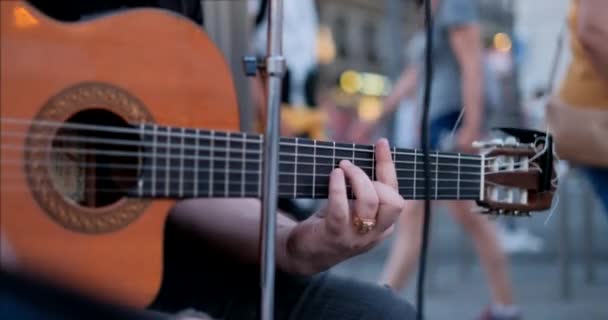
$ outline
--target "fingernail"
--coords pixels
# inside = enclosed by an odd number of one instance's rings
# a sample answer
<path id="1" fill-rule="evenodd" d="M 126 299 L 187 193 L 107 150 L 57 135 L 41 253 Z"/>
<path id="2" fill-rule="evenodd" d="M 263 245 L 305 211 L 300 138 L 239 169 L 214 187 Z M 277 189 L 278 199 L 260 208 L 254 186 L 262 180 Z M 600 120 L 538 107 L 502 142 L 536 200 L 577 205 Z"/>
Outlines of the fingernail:
<path id="1" fill-rule="evenodd" d="M 349 166 L 353 164 L 348 160 L 343 160 L 341 161 L 340 162 L 340 166 Z"/>
<path id="2" fill-rule="evenodd" d="M 383 138 L 379 139 L 378 143 L 385 144 L 388 146 L 389 146 L 389 142 L 387 138 Z"/>

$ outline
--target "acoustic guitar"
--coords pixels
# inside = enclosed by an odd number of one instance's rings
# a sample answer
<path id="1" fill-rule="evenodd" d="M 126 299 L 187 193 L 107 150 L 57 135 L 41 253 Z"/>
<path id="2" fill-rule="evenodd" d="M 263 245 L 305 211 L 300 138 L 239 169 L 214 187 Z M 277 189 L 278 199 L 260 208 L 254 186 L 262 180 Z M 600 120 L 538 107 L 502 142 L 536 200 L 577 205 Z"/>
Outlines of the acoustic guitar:
<path id="1" fill-rule="evenodd" d="M 164 223 L 175 200 L 202 197 L 256 197 L 261 197 L 262 136 L 238 132 L 237 101 L 228 67 L 220 53 L 201 29 L 185 19 L 161 10 L 143 9 L 105 16 L 87 22 L 67 23 L 54 21 L 21 1 L 1 1 L 1 231 L 2 238 L 8 240 L 25 270 L 48 278 L 65 286 L 104 300 L 139 307 L 146 306 L 155 297 L 161 283 Z M 553 194 L 550 151 L 547 137 L 537 133 L 511 131 L 521 138 L 484 144 L 481 155 L 431 152 L 431 199 L 474 200 L 489 210 L 518 215 L 549 208 Z M 375 178 L 373 146 L 290 138 L 280 141 L 280 196 L 286 198 L 326 198 L 329 173 L 341 159 L 349 159 Z M 405 199 L 424 199 L 423 156 L 418 150 L 392 149 L 399 180 L 399 190 Z"/>

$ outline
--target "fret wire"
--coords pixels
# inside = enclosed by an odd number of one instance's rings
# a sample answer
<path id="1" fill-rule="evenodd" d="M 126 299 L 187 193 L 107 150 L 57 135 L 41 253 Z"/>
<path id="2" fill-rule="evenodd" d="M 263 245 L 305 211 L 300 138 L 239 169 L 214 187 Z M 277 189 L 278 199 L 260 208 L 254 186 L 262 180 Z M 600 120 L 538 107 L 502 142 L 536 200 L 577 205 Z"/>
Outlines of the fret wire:
<path id="1" fill-rule="evenodd" d="M 352 164 L 355 165 L 356 165 L 355 162 L 355 151 L 356 145 L 354 142 L 352 145 Z M 354 196 L 354 190 L 352 187 L 350 191 L 351 197 L 352 199 Z"/>
<path id="2" fill-rule="evenodd" d="M 393 147 L 393 152 L 392 157 L 394 165 L 396 166 L 397 155 L 396 150 L 396 146 Z M 390 148 L 389 149 L 390 151 Z"/>
<path id="3" fill-rule="evenodd" d="M 263 174 L 262 162 L 263 164 L 262 157 L 263 156 L 260 156 L 259 161 L 258 168 L 259 166 L 259 171 L 260 175 L 258 179 L 258 186 L 257 195 L 260 199 L 262 196 L 262 190 Z"/>
<path id="4" fill-rule="evenodd" d="M 298 139 L 296 136 L 295 141 L 295 153 L 294 162 L 295 160 L 294 169 L 294 176 L 295 174 L 294 180 L 293 191 L 294 197 L 297 193 L 297 176 L 298 170 L 297 172 L 298 164 Z"/>
<path id="5" fill-rule="evenodd" d="M 185 129 L 181 127 L 181 144 L 180 149 L 181 155 L 180 162 L 179 183 L 179 194 L 180 198 L 183 197 L 183 190 L 184 162 L 184 155 L 185 149 L 184 151 L 185 141 Z"/>
<path id="6" fill-rule="evenodd" d="M 376 145 L 374 143 L 372 153 L 373 151 L 372 158 L 372 164 L 371 168 L 372 172 L 371 176 L 371 180 L 376 180 L 375 173 L 375 169 L 376 163 L 375 158 L 376 154 L 375 149 L 376 149 Z"/>
<path id="7" fill-rule="evenodd" d="M 158 129 L 157 125 L 153 125 L 153 152 L 154 156 L 152 160 L 152 188 L 151 193 L 153 197 L 156 196 L 156 171 L 157 173 L 156 164 L 157 155 L 156 157 L 157 149 L 157 137 L 156 133 Z"/>
<path id="8" fill-rule="evenodd" d="M 215 155 L 215 151 L 214 149 L 215 145 L 214 141 L 216 140 L 212 138 L 215 136 L 215 131 L 211 131 L 210 148 L 210 159 L 209 168 L 210 166 L 209 174 L 208 195 L 210 197 L 212 196 L 213 192 L 213 180 L 214 164 L 215 158 L 214 160 Z"/>
<path id="9" fill-rule="evenodd" d="M 461 198 L 460 197 L 460 164 L 460 153 L 458 153 L 459 157 L 458 158 L 458 162 L 457 171 L 458 169 L 457 176 L 457 199 Z"/>
<path id="10" fill-rule="evenodd" d="M 436 161 L 435 164 L 435 198 L 437 198 L 437 192 L 438 176 L 438 165 L 439 161 Z M 437 154 L 438 156 L 438 151 Z"/>
<path id="11" fill-rule="evenodd" d="M 417 158 L 416 154 L 417 152 L 415 149 L 414 160 L 414 178 L 413 187 L 414 187 L 412 191 L 412 198 L 415 198 L 416 196 L 416 185 L 417 163 Z"/>
<path id="12" fill-rule="evenodd" d="M 336 163 L 335 157 L 336 153 L 336 149 L 335 147 L 336 143 L 334 140 L 333 144 L 332 153 L 332 170 L 336 168 L 337 164 Z"/>
<path id="13" fill-rule="evenodd" d="M 246 179 L 245 180 L 246 161 L 245 163 L 246 158 L 245 154 L 246 148 L 246 142 L 242 142 L 242 163 L 241 182 L 241 197 L 244 197 L 245 195 L 245 185 Z M 244 133 L 244 139 L 246 139 L 246 137 L 247 133 Z"/>
<path id="14" fill-rule="evenodd" d="M 145 181 L 146 180 L 140 177 L 137 182 L 138 188 L 138 194 L 140 197 L 143 196 L 143 190 Z M 138 156 L 138 166 L 137 170 L 138 172 L 142 172 L 142 168 L 141 167 L 143 163 L 142 150 L 141 146 L 138 150 L 139 155 Z M 139 134 L 142 141 L 146 139 L 144 134 L 145 130 L 145 125 L 142 121 L 139 126 L 140 128 L 140 132 Z"/>
<path id="15" fill-rule="evenodd" d="M 313 140 L 313 186 L 312 188 L 313 192 L 312 197 L 314 200 L 315 196 L 315 192 L 316 174 L 316 145 L 317 141 L 315 140 Z"/>
<path id="16" fill-rule="evenodd" d="M 199 183 L 198 179 L 199 159 L 199 152 L 200 151 L 196 150 L 194 156 L 195 160 L 194 161 L 194 165 L 195 169 L 194 173 L 194 193 L 195 197 L 198 197 L 198 193 Z M 199 130 L 195 128 L 195 144 L 198 149 L 199 143 Z"/>
<path id="17" fill-rule="evenodd" d="M 229 131 L 227 134 L 226 144 L 227 142 L 226 161 L 225 168 L 224 172 L 226 181 L 225 182 L 224 194 L 228 195 L 228 183 L 230 179 L 229 173 L 230 155 L 230 137 L 231 133 Z"/>
<path id="18" fill-rule="evenodd" d="M 165 143 L 166 151 L 165 150 L 166 155 L 165 172 L 165 196 L 169 198 L 170 184 L 169 176 L 170 170 L 169 171 L 170 164 L 170 160 L 169 155 L 171 154 L 170 149 L 170 143 L 171 135 L 169 134 Z M 172 127 L 166 127 L 166 129 L 170 131 Z"/>

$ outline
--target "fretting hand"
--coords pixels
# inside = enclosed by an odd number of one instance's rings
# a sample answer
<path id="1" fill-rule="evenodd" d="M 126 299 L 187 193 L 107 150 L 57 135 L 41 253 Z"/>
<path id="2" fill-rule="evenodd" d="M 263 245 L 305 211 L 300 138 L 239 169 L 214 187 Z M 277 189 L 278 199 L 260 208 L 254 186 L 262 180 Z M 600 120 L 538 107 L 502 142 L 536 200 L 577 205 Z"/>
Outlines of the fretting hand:
<path id="1" fill-rule="evenodd" d="M 313 274 L 327 269 L 351 257 L 367 251 L 384 239 L 392 232 L 394 224 L 404 205 L 404 201 L 398 192 L 398 183 L 394 164 L 391 158 L 390 148 L 385 138 L 376 143 L 376 171 L 377 181 L 372 181 L 360 168 L 345 160 L 331 173 L 329 189 L 329 199 L 326 206 L 307 220 L 296 225 L 288 231 L 284 242 L 287 265 L 281 266 L 288 271 L 303 274 Z M 350 201 L 347 197 L 346 179 L 351 183 L 356 200 Z"/>

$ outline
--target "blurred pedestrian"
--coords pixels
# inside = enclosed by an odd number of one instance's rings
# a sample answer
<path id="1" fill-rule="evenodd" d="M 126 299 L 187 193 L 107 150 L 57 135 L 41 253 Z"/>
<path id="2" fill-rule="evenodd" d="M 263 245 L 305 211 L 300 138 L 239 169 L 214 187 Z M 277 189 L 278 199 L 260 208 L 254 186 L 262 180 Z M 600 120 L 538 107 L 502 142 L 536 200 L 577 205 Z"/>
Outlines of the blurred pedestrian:
<path id="1" fill-rule="evenodd" d="M 446 137 L 450 138 L 452 130 L 457 128 L 453 145 L 459 152 L 471 152 L 473 142 L 481 137 L 484 124 L 484 106 L 491 102 L 492 97 L 485 92 L 484 83 L 485 73 L 477 8 L 472 0 L 433 0 L 434 25 L 433 58 L 434 71 L 431 92 L 430 119 L 430 145 L 432 149 L 438 149 L 446 144 Z M 487 277 L 492 296 L 492 304 L 483 313 L 480 319 L 519 319 L 520 315 L 519 307 L 514 306 L 506 258 L 499 245 L 494 224 L 485 217 L 472 212 L 475 203 L 467 201 L 452 201 L 447 203 L 452 216 L 459 222 L 472 239 Z M 420 249 L 422 216 L 422 202 L 410 200 L 400 218 L 396 237 L 381 278 L 382 283 L 397 289 L 403 288 L 414 269 Z M 404 96 L 416 94 L 420 106 L 422 99 L 424 72 L 424 42 L 421 34 L 414 38 L 412 45 L 417 57 L 416 62 L 406 69 L 396 84 L 393 92 L 385 101 L 385 110 L 384 118 L 393 111 Z M 461 122 L 459 118 L 464 107 L 464 113 Z"/>
<path id="2" fill-rule="evenodd" d="M 608 139 L 608 70 L 608 22 L 606 18 L 608 14 L 608 3 L 604 0 L 572 0 L 570 9 L 569 22 L 569 31 L 572 54 L 572 59 L 565 78 L 558 93 L 553 97 L 548 106 L 547 117 L 550 130 L 554 134 L 558 154 L 562 158 L 582 167 L 591 182 L 608 215 Z"/>

